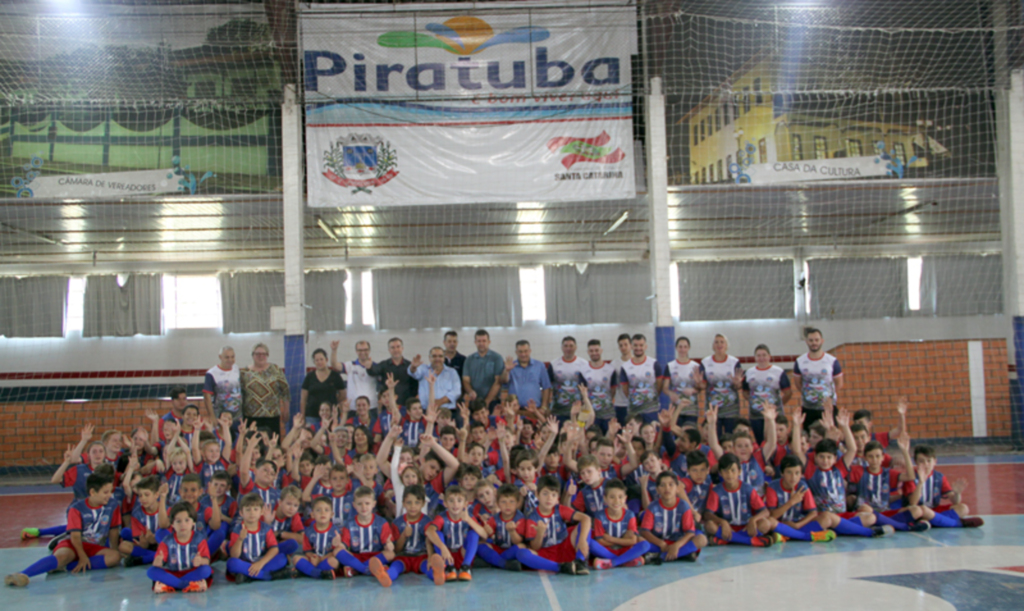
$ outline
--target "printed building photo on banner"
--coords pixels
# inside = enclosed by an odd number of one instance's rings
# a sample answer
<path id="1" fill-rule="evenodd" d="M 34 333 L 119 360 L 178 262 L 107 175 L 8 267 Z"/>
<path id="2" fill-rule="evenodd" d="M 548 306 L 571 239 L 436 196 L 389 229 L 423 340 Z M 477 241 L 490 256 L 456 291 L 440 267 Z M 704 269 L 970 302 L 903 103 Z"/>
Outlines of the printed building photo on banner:
<path id="1" fill-rule="evenodd" d="M 514 12 L 499 4 L 468 12 L 463 7 L 413 14 L 416 5 L 399 5 L 383 11 L 375 7 L 307 6 L 300 17 L 306 113 L 309 206 L 321 207 L 356 205 L 395 206 L 429 204 L 626 199 L 636 197 L 631 91 L 631 56 L 637 53 L 635 7 L 597 7 L 578 11 L 561 8 L 528 8 L 518 3 Z"/>
<path id="2" fill-rule="evenodd" d="M 262 7 L 117 7 L 91 7 L 88 13 L 56 16 L 27 11 L 24 16 L 11 16 L 0 23 L 0 168 L 0 197 L 35 198 L 119 198 L 139 195 L 272 192 L 280 188 L 281 163 L 279 150 L 282 79 L 270 28 Z"/>
<path id="3" fill-rule="evenodd" d="M 910 95 L 895 93 L 852 93 L 859 75 L 854 72 L 831 78 L 844 80 L 824 83 L 812 93 L 787 92 L 791 59 L 777 52 L 755 56 L 718 86 L 718 92 L 705 96 L 674 123 L 689 146 L 674 158 L 688 160 L 686 165 L 671 172 L 673 184 L 707 184 L 726 183 L 760 185 L 830 180 L 934 178 L 990 172 L 991 156 L 986 143 L 989 131 L 985 99 L 963 92 L 932 92 Z"/>

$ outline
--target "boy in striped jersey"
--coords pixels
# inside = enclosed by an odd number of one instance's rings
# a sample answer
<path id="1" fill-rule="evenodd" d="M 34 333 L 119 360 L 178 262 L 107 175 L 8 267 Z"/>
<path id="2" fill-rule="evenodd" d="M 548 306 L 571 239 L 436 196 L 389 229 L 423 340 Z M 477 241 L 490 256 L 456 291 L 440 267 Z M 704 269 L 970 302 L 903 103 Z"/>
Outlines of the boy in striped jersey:
<path id="1" fill-rule="evenodd" d="M 4 579 L 7 586 L 24 587 L 28 585 L 30 577 L 67 567 L 73 573 L 102 569 L 118 565 L 121 561 L 118 547 L 120 540 L 121 513 L 119 503 L 113 499 L 114 484 L 110 478 L 94 473 L 88 476 L 86 483 L 87 498 L 74 501 L 67 510 L 67 532 L 71 535 L 55 546 L 53 554 L 36 562 L 21 572 L 9 575 Z M 109 536 L 109 548 L 105 545 Z"/>
<path id="2" fill-rule="evenodd" d="M 426 528 L 426 537 L 444 561 L 445 569 L 444 580 L 439 580 L 432 566 L 428 572 L 429 576 L 442 584 L 446 581 L 472 581 L 472 576 L 470 568 L 477 552 L 480 538 L 487 538 L 487 532 L 466 510 L 468 505 L 465 491 L 458 485 L 448 487 L 445 493 L 445 505 L 446 511 L 434 518 Z"/>
<path id="3" fill-rule="evenodd" d="M 337 554 L 339 562 L 359 573 L 373 575 L 383 587 L 390 587 L 394 579 L 405 570 L 402 562 L 392 562 L 395 557 L 394 532 L 391 524 L 381 516 L 375 513 L 376 501 L 374 491 L 365 485 L 355 489 L 353 505 L 355 513 L 342 527 L 341 536 L 345 548 Z"/>
<path id="4" fill-rule="evenodd" d="M 229 546 L 230 557 L 227 563 L 227 574 L 233 577 L 235 583 L 240 584 L 255 580 L 268 581 L 272 579 L 290 576 L 285 555 L 280 554 L 276 537 L 271 527 L 263 521 L 265 502 L 258 493 L 249 493 L 244 495 L 240 502 L 242 521 L 239 531 L 232 533 Z"/>
<path id="5" fill-rule="evenodd" d="M 658 565 L 662 561 L 684 560 L 695 561 L 703 547 L 707 546 L 707 538 L 696 531 L 696 521 L 687 498 L 679 495 L 678 478 L 670 471 L 662 471 L 656 479 L 658 495 L 658 501 L 650 505 L 644 515 L 641 525 L 641 535 L 650 545 L 650 551 L 654 553 L 645 556 L 644 560 Z"/>
<path id="6" fill-rule="evenodd" d="M 196 531 L 196 515 L 194 507 L 187 503 L 181 502 L 171 508 L 171 532 L 166 535 L 160 543 L 154 556 L 153 565 L 147 572 L 147 576 L 152 580 L 154 593 L 189 592 L 205 592 L 212 581 L 212 574 L 210 566 L 210 552 L 205 537 Z"/>
<path id="7" fill-rule="evenodd" d="M 394 530 L 398 535 L 395 543 L 396 555 L 393 565 L 400 563 L 404 566 L 404 572 L 426 574 L 428 570 L 428 550 L 426 531 L 429 520 L 423 511 L 426 504 L 426 489 L 420 483 L 405 487 L 402 497 L 403 514 L 394 523 Z M 436 580 L 444 577 L 444 563 L 439 555 L 429 556 L 431 562 L 432 574 Z"/>
<path id="8" fill-rule="evenodd" d="M 872 511 L 879 524 L 888 524 L 898 531 L 909 531 L 920 532 L 930 529 L 929 522 L 920 520 L 923 514 L 923 507 L 913 505 L 899 509 L 902 499 L 892 493 L 901 491 L 901 483 L 914 480 L 914 474 L 909 471 L 905 473 L 884 466 L 886 455 L 880 441 L 868 441 L 863 448 L 864 465 L 855 464 L 851 469 L 848 479 L 849 483 L 857 487 L 857 509 L 862 512 Z M 912 461 L 909 454 L 910 440 L 909 434 L 902 432 L 898 441 L 905 465 L 911 465 Z M 897 513 L 909 514 L 898 519 L 894 519 Z"/>
<path id="9" fill-rule="evenodd" d="M 803 474 L 803 464 L 794 456 L 785 456 L 780 463 L 781 478 L 770 482 L 767 489 L 765 501 L 770 513 L 770 517 L 778 521 L 777 532 L 781 525 L 785 531 L 787 527 L 793 532 L 783 535 L 790 539 L 817 542 L 828 542 L 834 540 L 836 535 L 834 531 L 827 529 L 832 522 L 830 516 L 819 514 L 814 498 L 807 486 L 802 484 Z"/>
<path id="10" fill-rule="evenodd" d="M 708 495 L 705 511 L 705 521 L 708 534 L 714 532 L 718 543 L 734 543 L 766 548 L 776 542 L 773 537 L 768 536 L 776 525 L 759 494 L 748 483 L 741 481 L 741 461 L 734 454 L 728 453 L 723 455 L 718 464 L 722 483 L 712 488 Z"/>
<path id="11" fill-rule="evenodd" d="M 591 551 L 596 557 L 591 564 L 595 569 L 602 570 L 622 566 L 629 567 L 642 566 L 644 562 L 644 555 L 653 550 L 651 544 L 639 537 L 636 516 L 632 511 L 626 508 L 627 496 L 627 487 L 621 480 L 613 479 L 605 483 L 605 509 L 594 516 Z"/>
<path id="12" fill-rule="evenodd" d="M 160 483 L 160 477 L 151 475 L 137 482 L 133 487 L 138 496 L 138 501 L 132 509 L 130 527 L 122 529 L 119 551 L 126 556 L 124 563 L 126 567 L 153 563 L 155 551 L 159 543 L 158 530 L 168 528 L 169 524 L 166 508 L 166 500 L 169 486 Z M 165 530 L 161 535 L 166 534 Z"/>
<path id="13" fill-rule="evenodd" d="M 302 543 L 302 553 L 293 555 L 294 569 L 307 576 L 316 579 L 335 579 L 335 571 L 340 565 L 336 555 L 344 549 L 340 530 L 333 522 L 332 508 L 330 500 L 322 496 L 313 501 L 311 509 L 313 523 L 304 529 Z"/>
<path id="14" fill-rule="evenodd" d="M 934 470 L 937 460 L 933 447 L 921 445 L 914 448 L 914 465 L 917 478 L 913 481 L 904 483 L 904 495 L 907 499 L 907 504 L 911 506 L 918 505 L 922 507 L 922 518 L 928 520 L 933 527 L 946 528 L 969 527 L 981 527 L 984 523 L 981 517 L 966 517 L 969 511 L 967 505 L 961 502 L 961 494 L 968 482 L 962 478 L 952 483 L 941 473 Z"/>
<path id="15" fill-rule="evenodd" d="M 301 502 L 301 493 L 296 486 L 287 486 L 281 491 L 280 500 L 277 506 L 273 508 L 268 505 L 264 505 L 264 522 L 271 526 L 278 541 L 279 553 L 287 558 L 298 552 L 304 541 L 306 527 L 303 523 L 301 515 L 299 511 Z"/>
<path id="16" fill-rule="evenodd" d="M 497 511 L 492 511 L 489 526 L 493 533 L 490 541 L 482 543 L 478 549 L 479 556 L 488 563 L 495 567 L 511 571 L 522 571 L 522 566 L 516 558 L 519 547 L 523 540 L 519 530 L 524 518 L 523 514 L 518 510 L 520 494 L 514 485 L 506 484 L 497 490 Z"/>

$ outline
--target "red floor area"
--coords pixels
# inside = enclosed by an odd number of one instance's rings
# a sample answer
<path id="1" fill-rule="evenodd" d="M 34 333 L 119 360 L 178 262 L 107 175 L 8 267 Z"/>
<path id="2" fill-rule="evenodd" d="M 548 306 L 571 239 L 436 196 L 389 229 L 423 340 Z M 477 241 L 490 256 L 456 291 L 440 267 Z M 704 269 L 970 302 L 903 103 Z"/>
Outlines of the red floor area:
<path id="1" fill-rule="evenodd" d="M 973 514 L 992 515 L 1024 514 L 1024 464 L 999 464 L 989 465 L 941 466 L 940 471 L 952 481 L 962 477 L 967 478 L 968 484 L 963 500 Z M 0 487 L 0 548 L 43 546 L 49 539 L 26 541 L 20 541 L 21 528 L 28 526 L 46 527 L 65 523 L 65 511 L 72 498 L 70 493 L 59 494 L 4 495 Z"/>
<path id="2" fill-rule="evenodd" d="M 22 527 L 45 527 L 58 525 L 66 523 L 66 509 L 72 499 L 72 493 L 56 494 L 0 495 L 0 548 L 44 546 L 48 543 L 49 539 L 21 541 L 20 536 Z"/>

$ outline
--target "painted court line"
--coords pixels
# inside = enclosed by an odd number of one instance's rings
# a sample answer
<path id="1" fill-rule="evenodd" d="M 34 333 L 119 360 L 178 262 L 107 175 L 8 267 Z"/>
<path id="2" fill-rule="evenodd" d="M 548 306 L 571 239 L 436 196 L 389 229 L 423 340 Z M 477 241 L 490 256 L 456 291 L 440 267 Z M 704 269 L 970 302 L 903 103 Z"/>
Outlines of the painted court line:
<path id="1" fill-rule="evenodd" d="M 945 547 L 949 547 L 949 545 L 933 538 L 919 533 L 910 532 L 909 534 L 913 536 L 930 542 L 938 546 Z"/>
<path id="2" fill-rule="evenodd" d="M 558 601 L 557 596 L 553 588 L 548 575 L 545 573 L 540 573 L 540 579 L 550 604 L 552 611 L 562 611 L 561 607 Z"/>

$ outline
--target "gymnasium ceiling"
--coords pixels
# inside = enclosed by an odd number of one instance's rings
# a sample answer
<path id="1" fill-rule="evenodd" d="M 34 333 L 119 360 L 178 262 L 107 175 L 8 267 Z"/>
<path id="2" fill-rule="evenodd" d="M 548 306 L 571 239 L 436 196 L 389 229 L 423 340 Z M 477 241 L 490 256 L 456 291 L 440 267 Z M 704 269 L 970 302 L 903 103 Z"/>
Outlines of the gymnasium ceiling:
<path id="1" fill-rule="evenodd" d="M 728 185 L 674 188 L 669 196 L 669 232 L 674 258 L 791 255 L 796 246 L 811 252 L 849 251 L 861 254 L 998 249 L 1000 237 L 999 205 L 996 179 L 838 183 L 753 189 Z M 647 198 L 632 200 L 549 204 L 537 203 L 305 209 L 305 255 L 308 267 L 564 262 L 642 259 L 647 251 Z M 280 195 L 224 198 L 176 197 L 84 203 L 0 199 L 0 273 L 87 271 L 91 268 L 176 271 L 280 267 L 283 255 L 283 221 Z M 626 211 L 629 215 L 613 232 L 605 233 Z"/>

